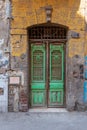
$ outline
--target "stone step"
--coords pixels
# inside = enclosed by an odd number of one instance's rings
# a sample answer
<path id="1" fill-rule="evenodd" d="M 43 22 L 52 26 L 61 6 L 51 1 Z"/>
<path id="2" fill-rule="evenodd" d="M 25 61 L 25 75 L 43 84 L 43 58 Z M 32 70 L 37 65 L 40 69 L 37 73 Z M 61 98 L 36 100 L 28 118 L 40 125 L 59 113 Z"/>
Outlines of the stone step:
<path id="1" fill-rule="evenodd" d="M 60 112 L 69 112 L 64 108 L 31 108 L 33 109 L 29 109 L 29 113 L 40 113 L 49 112 L 47 113 L 51 112 L 55 113 Z"/>

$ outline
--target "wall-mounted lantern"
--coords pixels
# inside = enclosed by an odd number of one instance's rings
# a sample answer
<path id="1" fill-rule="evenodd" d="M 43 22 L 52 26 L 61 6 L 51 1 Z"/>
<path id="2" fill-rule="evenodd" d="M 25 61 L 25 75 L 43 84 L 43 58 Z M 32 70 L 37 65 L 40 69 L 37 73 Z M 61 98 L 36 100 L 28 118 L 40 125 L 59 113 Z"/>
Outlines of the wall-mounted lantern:
<path id="1" fill-rule="evenodd" d="M 47 6 L 45 7 L 46 15 L 46 22 L 51 22 L 52 14 L 53 9 L 52 6 Z"/>

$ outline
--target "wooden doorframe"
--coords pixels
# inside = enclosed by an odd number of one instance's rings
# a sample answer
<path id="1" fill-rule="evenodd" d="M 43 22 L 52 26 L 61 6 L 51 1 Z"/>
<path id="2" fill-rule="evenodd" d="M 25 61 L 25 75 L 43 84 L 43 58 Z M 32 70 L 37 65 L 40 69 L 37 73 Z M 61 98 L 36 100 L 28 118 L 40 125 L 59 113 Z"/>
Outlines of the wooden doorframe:
<path id="1" fill-rule="evenodd" d="M 66 43 L 64 42 L 60 42 L 56 41 L 54 42 L 48 41 L 43 43 L 47 45 L 45 45 L 46 49 L 46 73 L 47 71 L 46 80 L 46 107 L 50 108 L 49 107 L 48 105 L 49 95 L 49 79 L 50 73 L 49 68 L 50 70 L 49 63 L 50 65 L 49 61 L 50 55 L 49 54 L 50 52 L 49 47 L 50 49 L 50 44 L 58 44 L 56 45 L 60 44 L 58 45 L 63 44 L 64 46 L 64 100 L 63 98 L 64 102 L 63 106 L 60 106 L 61 107 L 66 107 L 66 76 L 65 78 L 66 72 L 66 57 L 65 59 L 66 55 Z M 31 42 L 29 45 L 29 59 L 30 57 L 29 64 L 29 85 L 30 87 L 29 88 L 29 92 L 31 96 L 31 47 L 30 47 L 32 43 Z M 31 107 L 31 98 L 29 95 L 29 100 L 30 98 L 29 103 L 29 107 Z M 37 42 L 32 42 L 35 44 L 37 44 Z M 39 42 L 39 44 L 44 44 L 40 42 Z M 59 109 L 59 105 L 58 107 Z"/>
<path id="2" fill-rule="evenodd" d="M 31 101 L 30 97 L 31 93 L 31 73 L 30 75 L 31 69 L 31 54 L 30 56 L 31 50 L 31 46 L 30 48 L 31 43 L 35 43 L 39 42 L 40 43 L 44 41 L 41 39 L 30 39 L 29 34 L 29 30 L 32 30 L 33 27 L 38 27 L 42 26 L 45 27 L 46 25 L 52 27 L 50 26 L 61 27 L 65 29 L 66 29 L 66 38 L 64 39 L 51 39 L 44 40 L 45 43 L 47 40 L 49 41 L 47 42 L 55 43 L 55 41 L 58 45 L 60 43 L 64 44 L 64 55 L 65 53 L 64 58 L 64 64 L 65 62 L 64 69 L 64 73 L 65 71 L 64 76 L 64 107 L 66 107 L 66 63 L 67 65 L 66 56 L 66 51 L 67 47 L 66 49 L 67 45 L 66 47 L 67 41 L 68 27 L 66 26 L 54 23 L 46 24 L 48 23 L 42 23 L 44 24 L 34 25 L 27 28 L 28 33 L 27 31 L 28 37 L 28 44 L 29 42 L 28 47 L 28 59 L 29 57 L 28 63 L 28 67 L 29 75 L 28 73 L 29 81 L 29 89 L 28 87 L 29 93 L 29 108 L 31 105 Z M 47 85 L 48 84 L 49 87 L 49 78 L 48 80 L 49 74 L 49 72 L 48 72 L 48 78 L 47 76 L 48 81 Z M 48 106 L 48 99 L 47 101 L 47 108 Z M 48 61 L 49 64 L 49 58 L 47 59 Z M 50 52 L 45 52 L 48 53 Z M 47 95 L 48 97 L 48 92 Z M 49 71 L 49 69 L 47 70 Z"/>

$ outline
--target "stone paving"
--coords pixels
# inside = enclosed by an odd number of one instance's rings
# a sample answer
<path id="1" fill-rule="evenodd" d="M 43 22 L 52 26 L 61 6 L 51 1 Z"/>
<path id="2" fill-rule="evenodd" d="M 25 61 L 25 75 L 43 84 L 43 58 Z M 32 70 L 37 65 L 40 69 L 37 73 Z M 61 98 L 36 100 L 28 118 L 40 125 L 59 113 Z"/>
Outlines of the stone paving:
<path id="1" fill-rule="evenodd" d="M 42 112 L 44 113 L 40 112 L 28 112 L 24 113 L 0 113 L 0 130 L 87 130 L 87 112 Z"/>

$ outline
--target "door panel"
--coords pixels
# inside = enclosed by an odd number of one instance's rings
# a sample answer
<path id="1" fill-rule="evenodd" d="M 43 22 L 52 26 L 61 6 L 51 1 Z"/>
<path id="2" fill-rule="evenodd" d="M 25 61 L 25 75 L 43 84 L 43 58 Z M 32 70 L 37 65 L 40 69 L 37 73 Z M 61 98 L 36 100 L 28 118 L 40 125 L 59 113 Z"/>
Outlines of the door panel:
<path id="1" fill-rule="evenodd" d="M 31 91 L 32 95 L 32 103 L 31 101 L 32 105 L 31 103 L 32 107 L 34 107 L 37 106 L 35 107 L 41 106 L 45 106 L 45 104 L 46 94 L 44 93 L 46 93 L 44 89 L 40 90 L 41 89 L 36 90 L 34 89 Z"/>
<path id="2" fill-rule="evenodd" d="M 49 106 L 56 107 L 63 105 L 63 89 L 54 89 L 56 90 L 50 89 L 49 93 L 49 97 L 50 101 L 49 104 L 50 102 Z"/>
<path id="3" fill-rule="evenodd" d="M 46 87 L 45 82 L 45 45 L 41 44 L 43 45 L 39 45 L 31 44 L 31 101 L 32 99 L 31 104 L 31 106 L 44 106 L 45 104 L 46 97 L 45 96 L 46 90 L 45 85 Z"/>
<path id="4" fill-rule="evenodd" d="M 51 107 L 58 107 L 63 106 L 64 102 L 64 52 L 63 45 L 54 44 L 50 44 L 50 42 L 48 46 L 47 43 L 45 48 L 45 44 L 31 44 L 31 106 L 33 107 L 37 107 L 41 106 L 42 107 L 46 106 Z M 46 63 L 48 58 L 49 58 L 49 63 Z"/>
<path id="5" fill-rule="evenodd" d="M 63 101 L 64 95 L 63 93 L 64 89 L 64 74 L 63 76 L 64 70 L 64 56 L 63 45 L 55 45 L 51 44 L 50 47 L 50 79 L 49 83 L 50 81 L 49 86 L 49 103 L 48 105 L 53 107 L 57 106 L 57 107 L 61 105 L 63 105 Z"/>

